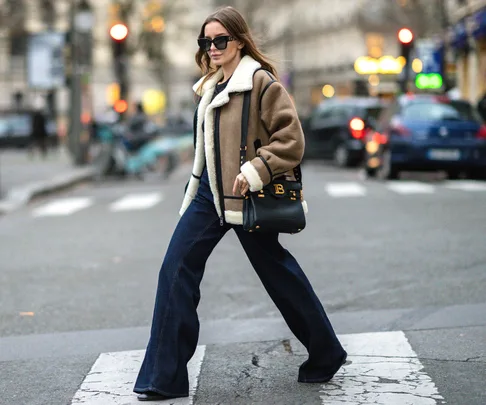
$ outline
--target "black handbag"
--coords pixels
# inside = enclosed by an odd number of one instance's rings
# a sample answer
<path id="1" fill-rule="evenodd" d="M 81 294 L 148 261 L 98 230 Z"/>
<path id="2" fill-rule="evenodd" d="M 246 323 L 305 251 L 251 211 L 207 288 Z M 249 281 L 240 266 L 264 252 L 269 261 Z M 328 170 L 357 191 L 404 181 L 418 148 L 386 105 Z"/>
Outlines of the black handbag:
<path id="1" fill-rule="evenodd" d="M 243 230 L 251 232 L 257 231 L 266 232 L 288 233 L 293 234 L 302 231 L 306 225 L 305 213 L 303 207 L 302 176 L 300 165 L 293 169 L 296 180 L 288 180 L 283 176 L 274 179 L 261 190 L 254 192 L 248 192 L 243 201 Z M 245 162 L 246 158 L 248 127 L 248 121 L 242 123 L 240 154 L 240 161 Z M 243 117 L 249 117 L 250 96 L 252 94 L 248 91 L 244 93 L 243 112 Z"/>

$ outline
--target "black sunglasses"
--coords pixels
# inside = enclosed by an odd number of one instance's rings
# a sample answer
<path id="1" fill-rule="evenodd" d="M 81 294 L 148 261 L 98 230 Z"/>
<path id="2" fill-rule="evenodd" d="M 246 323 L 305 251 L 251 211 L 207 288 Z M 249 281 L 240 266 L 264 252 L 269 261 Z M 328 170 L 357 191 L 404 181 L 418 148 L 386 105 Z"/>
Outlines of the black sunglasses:
<path id="1" fill-rule="evenodd" d="M 201 49 L 206 52 L 210 51 L 211 45 L 211 44 L 215 44 L 216 49 L 221 50 L 227 49 L 227 45 L 229 41 L 231 41 L 235 40 L 234 37 L 228 36 L 219 36 L 217 37 L 216 37 L 212 40 L 208 38 L 198 38 L 198 44 Z"/>

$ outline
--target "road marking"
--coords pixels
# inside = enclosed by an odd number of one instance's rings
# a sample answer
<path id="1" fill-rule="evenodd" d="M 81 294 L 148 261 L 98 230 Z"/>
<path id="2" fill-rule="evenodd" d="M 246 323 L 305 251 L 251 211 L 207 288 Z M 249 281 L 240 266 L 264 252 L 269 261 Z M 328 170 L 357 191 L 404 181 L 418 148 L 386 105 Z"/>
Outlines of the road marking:
<path id="1" fill-rule="evenodd" d="M 386 187 L 391 190 L 397 193 L 402 194 L 429 194 L 435 192 L 435 187 L 431 185 L 425 184 L 420 182 L 408 181 L 399 181 L 393 182 L 387 182 Z"/>
<path id="2" fill-rule="evenodd" d="M 131 405 L 140 404 L 133 390 L 134 384 L 143 360 L 145 350 L 132 351 L 105 353 L 101 354 L 96 361 L 75 395 L 71 404 L 100 405 Z M 170 405 L 193 405 L 200 372 L 205 353 L 205 346 L 198 346 L 192 358 L 188 364 L 189 382 L 189 397 L 170 400 Z"/>
<path id="3" fill-rule="evenodd" d="M 344 183 L 328 183 L 326 186 L 326 191 L 330 196 L 339 198 L 342 197 L 353 197 L 364 196 L 366 195 L 366 191 L 365 187 L 357 183 L 353 182 L 348 182 Z"/>
<path id="4" fill-rule="evenodd" d="M 475 181 L 450 181 L 444 183 L 444 187 L 451 189 L 472 192 L 477 192 L 486 191 L 486 184 L 485 182 Z"/>
<path id="5" fill-rule="evenodd" d="M 368 404 L 384 405 L 395 404 L 433 405 L 445 400 L 439 393 L 434 383 L 425 371 L 403 332 L 387 332 L 356 334 L 340 336 L 340 340 L 348 353 L 348 359 L 351 363 L 344 366 L 329 383 L 322 385 L 320 392 L 323 405 L 336 405 L 351 404 L 355 405 Z"/>
<path id="6" fill-rule="evenodd" d="M 65 216 L 70 215 L 78 211 L 88 207 L 93 204 L 92 198 L 87 197 L 82 197 L 78 198 L 73 198 L 59 199 L 46 204 L 37 208 L 33 210 L 32 215 L 36 217 L 49 216 Z"/>
<path id="7" fill-rule="evenodd" d="M 114 212 L 134 210 L 141 210 L 150 208 L 158 203 L 162 200 L 162 195 L 159 193 L 152 193 L 148 194 L 134 194 L 128 195 L 118 200 L 111 204 L 109 209 Z"/>

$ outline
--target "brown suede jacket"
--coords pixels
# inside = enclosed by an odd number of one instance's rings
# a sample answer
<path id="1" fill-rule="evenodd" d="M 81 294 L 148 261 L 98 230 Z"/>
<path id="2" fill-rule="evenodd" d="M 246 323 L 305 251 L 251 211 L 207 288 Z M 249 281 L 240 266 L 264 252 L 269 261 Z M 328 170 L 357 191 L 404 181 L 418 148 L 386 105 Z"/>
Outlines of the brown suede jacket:
<path id="1" fill-rule="evenodd" d="M 216 84 L 222 79 L 223 74 L 221 69 L 205 83 L 202 91 L 198 92 L 202 79 L 192 88 L 201 97 L 197 111 L 195 159 L 191 178 L 187 187 L 180 213 L 182 215 L 190 204 L 197 192 L 202 172 L 206 163 L 216 210 L 222 222 L 224 218 L 227 223 L 241 225 L 243 221 L 242 209 L 243 197 L 233 197 L 232 190 L 236 176 L 241 172 L 250 184 L 250 191 L 258 191 L 276 176 L 287 175 L 293 178 L 293 170 L 302 160 L 304 149 L 304 137 L 295 107 L 284 87 L 267 72 L 261 69 L 261 64 L 249 56 L 244 56 L 229 81 L 225 89 L 212 100 Z M 240 149 L 242 118 L 243 92 L 251 90 L 251 100 L 249 112 L 247 151 L 247 162 L 240 164 Z M 215 127 L 215 113 L 219 107 L 219 127 Z"/>

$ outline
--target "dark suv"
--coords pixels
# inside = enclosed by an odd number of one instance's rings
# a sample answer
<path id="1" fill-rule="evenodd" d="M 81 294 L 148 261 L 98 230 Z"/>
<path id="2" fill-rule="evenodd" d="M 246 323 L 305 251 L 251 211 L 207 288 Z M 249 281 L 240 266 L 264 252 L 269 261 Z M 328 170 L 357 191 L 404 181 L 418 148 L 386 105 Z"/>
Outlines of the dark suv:
<path id="1" fill-rule="evenodd" d="M 377 98 L 367 97 L 351 97 L 347 98 L 326 100 L 316 107 L 307 119 L 302 122 L 306 144 L 304 159 L 332 159 L 340 167 L 354 166 L 360 164 L 364 156 L 364 143 L 365 127 L 377 118 L 382 110 L 386 105 L 384 101 Z"/>

